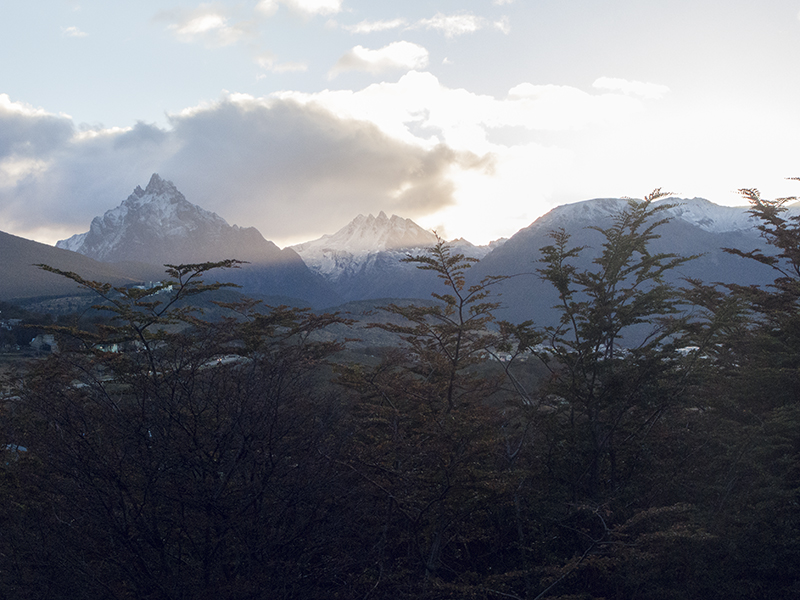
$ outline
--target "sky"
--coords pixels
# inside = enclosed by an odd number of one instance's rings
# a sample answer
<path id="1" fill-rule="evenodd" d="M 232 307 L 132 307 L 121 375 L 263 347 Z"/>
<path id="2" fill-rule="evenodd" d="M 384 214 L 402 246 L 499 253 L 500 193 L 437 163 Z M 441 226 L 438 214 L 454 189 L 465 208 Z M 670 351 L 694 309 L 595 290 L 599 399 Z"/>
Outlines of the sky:
<path id="1" fill-rule="evenodd" d="M 359 214 L 384 212 L 412 219 L 448 239 L 463 237 L 479 245 L 515 233 L 555 206 L 598 197 L 643 197 L 657 187 L 683 198 L 702 197 L 723 205 L 742 205 L 739 188 L 758 188 L 766 198 L 800 195 L 800 153 L 800 0 L 676 0 L 649 2 L 638 0 L 267 0 L 200 2 L 193 0 L 28 0 L 0 5 L 0 230 L 50 244 L 88 229 L 91 219 L 118 205 L 154 172 L 174 183 L 187 199 L 239 226 L 253 226 L 281 247 L 337 231 Z"/>

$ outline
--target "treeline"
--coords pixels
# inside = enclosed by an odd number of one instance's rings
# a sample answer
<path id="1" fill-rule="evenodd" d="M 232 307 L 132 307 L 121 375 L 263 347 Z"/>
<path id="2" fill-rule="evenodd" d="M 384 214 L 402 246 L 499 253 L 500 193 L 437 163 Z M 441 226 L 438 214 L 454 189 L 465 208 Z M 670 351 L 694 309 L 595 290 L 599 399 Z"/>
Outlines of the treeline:
<path id="1" fill-rule="evenodd" d="M 393 318 L 377 325 L 404 340 L 374 363 L 341 361 L 342 345 L 321 334 L 346 318 L 281 307 L 266 311 L 252 302 L 220 303 L 229 316 L 206 321 L 191 299 L 224 286 L 202 283 L 213 267 L 235 267 L 237 262 L 167 267 L 170 280 L 151 290 L 117 289 L 62 272 L 96 293 L 108 320 L 90 327 L 55 325 L 60 350 L 11 382 L 0 413 L 0 597 L 19 599 L 464 599 L 732 599 L 800 597 L 800 359 L 800 223 L 783 215 L 783 200 L 769 201 L 747 191 L 769 251 L 738 254 L 774 267 L 776 282 L 765 289 L 689 281 L 680 289 L 667 284 L 664 275 L 695 257 L 649 253 L 666 207 L 653 204 L 659 193 L 629 204 L 602 233 L 606 241 L 591 270 L 578 270 L 573 261 L 582 251 L 560 230 L 537 259 L 540 278 L 559 292 L 561 323 L 548 327 L 495 321 L 497 277 L 469 285 L 468 270 L 475 261 L 438 244 L 428 255 L 408 258 L 443 279 L 437 305 L 385 307 Z M 520 376 L 514 364 L 531 355 L 547 368 L 548 377 L 535 388 Z M 513 360 L 485 362 L 500 354 Z"/>

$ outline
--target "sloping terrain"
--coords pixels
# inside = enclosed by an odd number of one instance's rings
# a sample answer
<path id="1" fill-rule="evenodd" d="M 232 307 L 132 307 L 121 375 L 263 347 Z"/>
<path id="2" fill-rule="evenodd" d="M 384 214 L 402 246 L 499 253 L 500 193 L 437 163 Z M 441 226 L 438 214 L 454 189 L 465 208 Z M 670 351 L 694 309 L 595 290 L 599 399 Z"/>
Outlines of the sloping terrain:
<path id="1" fill-rule="evenodd" d="M 0 299 L 4 301 L 35 297 L 71 295 L 82 292 L 78 284 L 52 273 L 41 270 L 35 264 L 45 264 L 61 270 L 75 272 L 85 279 L 108 282 L 118 285 L 128 285 L 158 277 L 158 270 L 149 265 L 139 265 L 131 263 L 114 265 L 97 261 L 74 252 L 57 248 L 6 233 L 0 231 Z"/>

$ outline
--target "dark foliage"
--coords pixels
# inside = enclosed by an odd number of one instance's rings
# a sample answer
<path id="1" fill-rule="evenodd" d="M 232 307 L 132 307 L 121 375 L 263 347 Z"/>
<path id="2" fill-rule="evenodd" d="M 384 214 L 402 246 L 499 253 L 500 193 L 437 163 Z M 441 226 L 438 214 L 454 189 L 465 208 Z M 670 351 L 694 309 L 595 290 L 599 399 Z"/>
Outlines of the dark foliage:
<path id="1" fill-rule="evenodd" d="M 666 208 L 652 203 L 661 193 L 630 203 L 601 234 L 605 245 L 590 269 L 578 268 L 581 249 L 559 230 L 537 258 L 542 284 L 557 289 L 561 321 L 554 327 L 496 322 L 495 277 L 468 287 L 466 274 L 475 262 L 440 243 L 426 254 L 406 259 L 443 281 L 433 303 L 384 306 L 388 319 L 373 325 L 400 340 L 394 348 L 371 349 L 362 362 L 345 362 L 327 327 L 348 325 L 339 315 L 322 315 L 287 307 L 264 307 L 252 301 L 198 301 L 225 286 L 202 282 L 215 267 L 236 268 L 236 261 L 167 267 L 169 279 L 148 290 L 116 288 L 52 269 L 95 293 L 103 319 L 38 324 L 58 338 L 59 352 L 38 361 L 20 377 L 3 380 L 0 419 L 0 599 L 252 599 L 704 599 L 796 598 L 800 592 L 800 414 L 797 379 L 800 366 L 800 222 L 784 218 L 784 200 L 768 201 L 746 190 L 769 249 L 733 253 L 776 269 L 774 284 L 762 288 L 689 281 L 683 290 L 667 284 L 669 272 L 692 258 L 651 252 Z"/>

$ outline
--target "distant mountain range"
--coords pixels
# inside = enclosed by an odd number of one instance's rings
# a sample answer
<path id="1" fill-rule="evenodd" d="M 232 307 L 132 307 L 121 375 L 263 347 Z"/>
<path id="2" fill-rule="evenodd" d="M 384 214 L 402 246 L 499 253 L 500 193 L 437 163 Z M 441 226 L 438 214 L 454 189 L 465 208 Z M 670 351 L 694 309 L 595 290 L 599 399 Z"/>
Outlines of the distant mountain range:
<path id="1" fill-rule="evenodd" d="M 475 280 L 490 275 L 520 275 L 497 285 L 504 307 L 497 317 L 513 321 L 532 319 L 540 323 L 553 323 L 557 315 L 552 307 L 559 301 L 552 286 L 541 281 L 536 271 L 540 266 L 541 248 L 552 243 L 549 233 L 560 228 L 571 234 L 571 246 L 586 246 L 576 264 L 579 269 L 591 269 L 593 260 L 601 253 L 604 239 L 601 233 L 590 227 L 610 227 L 614 216 L 628 204 L 625 199 L 594 199 L 557 207 L 511 237 L 504 245 L 488 254 L 473 270 L 472 276 Z M 676 205 L 660 215 L 672 219 L 655 231 L 661 236 L 651 243 L 650 251 L 672 253 L 684 256 L 701 255 L 669 274 L 668 280 L 681 286 L 684 278 L 693 278 L 710 283 L 767 284 L 774 279 L 771 269 L 758 263 L 728 254 L 721 248 L 734 248 L 747 251 L 766 246 L 747 207 L 721 207 L 701 198 L 685 199 L 668 198 L 656 202 Z M 791 214 L 800 214 L 800 208 L 790 208 Z"/>
<path id="2" fill-rule="evenodd" d="M 405 256 L 424 253 L 437 241 L 435 234 L 398 215 L 358 216 L 338 232 L 282 250 L 251 227 L 230 226 L 224 219 L 189 202 L 171 183 L 154 174 L 145 189 L 138 187 L 120 205 L 93 219 L 88 232 L 60 241 L 55 248 L 0 233 L 0 249 L 5 260 L 0 265 L 0 274 L 5 282 L 0 292 L 0 299 L 65 294 L 72 285 L 29 265 L 41 262 L 76 272 L 87 278 L 123 283 L 158 278 L 163 264 L 194 263 L 234 258 L 250 262 L 243 269 L 213 274 L 242 285 L 244 293 L 266 298 L 268 302 L 304 304 L 322 308 L 349 302 L 371 301 L 383 298 L 430 298 L 431 291 L 441 291 L 441 283 L 429 272 L 418 271 L 413 264 L 400 262 Z M 516 321 L 533 319 L 541 323 L 552 322 L 556 293 L 536 275 L 541 247 L 550 244 L 550 232 L 561 227 L 570 233 L 575 245 L 587 247 L 577 265 L 588 268 L 602 247 L 602 235 L 589 227 L 610 225 L 613 216 L 625 207 L 626 199 L 595 199 L 557 207 L 508 239 L 485 246 L 475 246 L 463 239 L 450 242 L 453 250 L 482 260 L 470 272 L 472 282 L 488 275 L 519 275 L 496 286 L 504 306 L 498 317 Z M 720 248 L 729 247 L 749 250 L 765 246 L 746 207 L 722 207 L 700 198 L 660 200 L 677 205 L 665 212 L 672 220 L 657 231 L 662 235 L 653 244 L 653 250 L 689 255 L 699 254 L 703 256 L 681 267 L 672 278 L 692 277 L 711 282 L 764 284 L 772 280 L 772 273 L 761 265 L 726 254 Z"/>

